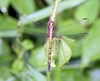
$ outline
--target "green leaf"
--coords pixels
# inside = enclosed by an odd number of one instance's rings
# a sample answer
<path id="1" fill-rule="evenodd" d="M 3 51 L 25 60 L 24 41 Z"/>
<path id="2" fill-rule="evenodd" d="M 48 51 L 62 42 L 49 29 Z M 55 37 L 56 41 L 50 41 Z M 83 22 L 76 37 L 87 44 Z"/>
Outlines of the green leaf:
<path id="1" fill-rule="evenodd" d="M 51 67 L 55 67 L 56 65 L 55 64 L 55 60 L 57 56 L 58 54 L 59 56 L 59 67 L 61 67 L 62 66 L 70 60 L 72 53 L 71 48 L 72 50 L 72 47 L 76 45 L 75 42 L 76 41 L 72 39 L 65 36 L 61 36 L 61 38 L 59 42 L 59 38 L 53 38 L 52 44 L 52 48 L 51 59 Z M 48 39 L 44 46 L 45 52 L 47 57 L 48 55 L 49 43 Z"/>
<path id="2" fill-rule="evenodd" d="M 11 17 L 5 16 L 7 17 L 0 16 L 0 23 L 1 21 L 0 30 L 0 37 L 14 37 L 18 36 L 18 32 L 16 26 L 17 28 L 17 23 L 16 19 L 15 19 Z"/>
<path id="3" fill-rule="evenodd" d="M 81 63 L 83 67 L 88 65 L 90 62 L 95 61 L 100 59 L 100 19 L 98 20 L 97 20 L 95 24 L 93 25 L 95 26 L 92 26 L 89 32 L 89 37 L 88 35 L 84 42 L 83 47 L 82 59 L 82 63 Z"/>
<path id="4" fill-rule="evenodd" d="M 7 8 L 9 4 L 10 0 L 0 0 L 0 8 L 5 7 Z"/>
<path id="5" fill-rule="evenodd" d="M 66 79 L 69 81 L 81 81 L 79 80 L 84 81 L 91 81 L 93 80 L 88 80 L 89 78 L 90 77 L 85 74 L 85 76 L 82 71 L 78 68 L 79 69 L 66 69 L 62 70 L 62 75 L 64 75 L 60 78 L 63 78 L 63 81 L 66 81 Z M 96 81 L 96 80 L 95 79 L 95 81 Z"/>
<path id="6" fill-rule="evenodd" d="M 80 56 L 82 52 L 82 40 L 80 40 L 76 41 L 76 43 L 77 44 L 72 50 L 72 54 L 73 52 L 72 57 L 72 58 L 76 58 L 80 57 Z"/>
<path id="7" fill-rule="evenodd" d="M 21 71 L 23 69 L 24 63 L 22 60 L 16 59 L 18 60 L 15 60 L 12 66 L 12 69 L 16 71 Z"/>
<path id="8" fill-rule="evenodd" d="M 9 62 L 7 61 L 11 60 L 11 55 L 10 57 L 11 51 L 10 47 L 6 41 L 0 38 L 0 62 L 4 61 L 2 62 Z"/>
<path id="9" fill-rule="evenodd" d="M 31 56 L 29 60 L 29 61 L 31 64 L 32 65 L 37 68 L 39 69 L 43 68 L 42 69 L 46 66 L 44 64 L 46 60 L 46 57 L 45 56 L 43 47 L 38 47 L 40 48 L 34 49 L 31 51 Z"/>
<path id="10" fill-rule="evenodd" d="M 60 67 L 66 63 L 68 63 L 69 59 L 70 60 L 72 53 L 71 48 L 75 43 L 75 41 L 74 40 L 69 38 L 65 36 L 62 36 L 60 40 L 60 44 L 59 47 L 60 45 L 59 52 L 59 67 Z"/>
<path id="11" fill-rule="evenodd" d="M 44 49 L 46 57 L 48 57 L 48 53 L 49 45 L 49 40 L 47 39 L 46 43 L 44 45 Z"/>
<path id="12" fill-rule="evenodd" d="M 15 9 L 16 11 L 23 14 L 23 13 L 28 14 L 29 14 L 35 11 L 36 9 L 35 0 L 12 0 L 11 3 L 11 4 Z"/>
<path id="13" fill-rule="evenodd" d="M 18 28 L 16 28 L 17 26 L 17 20 L 12 17 L 8 16 L 9 15 L 3 16 L 0 15 L 0 23 L 1 21 L 0 29 L 6 29 L 4 30 L 10 29 L 8 30 L 12 29 L 13 30 Z"/>
<path id="14" fill-rule="evenodd" d="M 33 81 L 31 77 L 29 75 L 28 77 L 28 81 Z"/>
<path id="15" fill-rule="evenodd" d="M 28 73 L 32 80 L 35 81 L 47 81 L 46 77 L 45 76 L 34 69 L 29 65 L 27 65 L 29 70 Z M 30 79 L 29 81 L 31 81 Z"/>
<path id="16" fill-rule="evenodd" d="M 72 39 L 66 36 L 62 36 L 62 39 L 66 42 L 67 42 L 71 49 L 75 46 L 76 46 L 76 44 L 75 40 Z"/>
<path id="17" fill-rule="evenodd" d="M 34 45 L 32 41 L 28 39 L 26 39 L 22 42 L 22 46 L 27 50 L 30 50 L 34 48 Z"/>
<path id="18" fill-rule="evenodd" d="M 0 37 L 2 37 L 6 38 L 11 37 L 12 38 L 13 37 L 17 37 L 18 36 L 18 32 L 15 30 L 0 30 Z"/>
<path id="19" fill-rule="evenodd" d="M 99 11 L 100 3 L 99 5 L 100 1 L 98 0 L 88 0 L 87 2 L 82 5 L 81 4 L 79 8 L 78 6 L 76 11 L 75 16 L 77 19 L 84 18 L 84 17 L 89 19 L 89 24 L 93 22 L 97 17 L 98 15 L 99 17 Z"/>
<path id="20" fill-rule="evenodd" d="M 11 74 L 10 70 L 11 70 L 9 66 L 10 64 L 11 63 L 7 64 L 9 63 L 5 64 L 0 64 L 0 81 L 5 81 L 10 78 L 11 78 L 12 75 Z"/>
<path id="21" fill-rule="evenodd" d="M 41 10 L 27 16 L 28 19 L 24 18 L 19 21 L 20 24 L 23 20 L 22 26 L 23 25 L 30 23 L 31 22 L 27 19 L 33 20 L 31 21 L 35 22 L 48 17 L 51 15 L 51 10 L 52 12 L 53 5 L 50 6 L 46 8 L 42 9 Z M 59 7 L 60 7 L 59 11 L 61 12 L 61 11 L 69 9 L 79 5 L 82 3 L 88 1 L 86 0 L 64 0 L 66 1 L 62 1 Z M 16 3 L 16 5 L 17 5 L 17 4 Z"/>

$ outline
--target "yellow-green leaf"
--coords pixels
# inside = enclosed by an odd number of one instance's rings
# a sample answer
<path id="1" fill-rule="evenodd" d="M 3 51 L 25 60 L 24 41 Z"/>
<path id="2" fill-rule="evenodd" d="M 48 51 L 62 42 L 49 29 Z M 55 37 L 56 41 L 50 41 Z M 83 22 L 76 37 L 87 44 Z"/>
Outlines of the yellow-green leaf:
<path id="1" fill-rule="evenodd" d="M 16 71 L 21 71 L 24 65 L 24 62 L 22 60 L 16 59 L 18 60 L 15 60 L 12 66 L 12 69 Z"/>
<path id="2" fill-rule="evenodd" d="M 60 39 L 61 43 L 60 41 L 59 55 L 59 67 L 60 67 L 66 63 L 68 63 L 69 59 L 70 60 L 72 53 L 70 46 L 69 47 L 68 42 L 64 41 L 66 40 Z"/>
<path id="3" fill-rule="evenodd" d="M 27 39 L 22 42 L 22 46 L 27 50 L 32 50 L 30 49 L 34 48 L 34 45 L 31 40 Z"/>

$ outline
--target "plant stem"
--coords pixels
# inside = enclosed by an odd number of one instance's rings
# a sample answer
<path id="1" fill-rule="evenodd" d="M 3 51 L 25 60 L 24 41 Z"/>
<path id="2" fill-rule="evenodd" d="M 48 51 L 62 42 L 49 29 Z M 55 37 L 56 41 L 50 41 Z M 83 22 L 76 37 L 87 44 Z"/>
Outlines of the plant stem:
<path id="1" fill-rule="evenodd" d="M 58 9 L 58 7 L 60 3 L 61 0 L 56 0 L 55 3 L 52 15 L 51 14 L 50 20 L 55 21 Z"/>
<path id="2" fill-rule="evenodd" d="M 50 81 L 50 73 L 47 69 L 47 81 Z"/>
<path id="3" fill-rule="evenodd" d="M 50 18 L 50 21 L 55 21 L 55 20 L 57 13 L 59 4 L 61 0 L 56 0 L 55 3 L 52 14 Z M 47 81 L 50 81 L 50 72 L 47 67 Z M 48 62 L 48 66 L 49 68 L 49 64 Z M 48 59 L 49 61 L 49 56 Z M 52 52 L 51 53 L 52 55 Z"/>

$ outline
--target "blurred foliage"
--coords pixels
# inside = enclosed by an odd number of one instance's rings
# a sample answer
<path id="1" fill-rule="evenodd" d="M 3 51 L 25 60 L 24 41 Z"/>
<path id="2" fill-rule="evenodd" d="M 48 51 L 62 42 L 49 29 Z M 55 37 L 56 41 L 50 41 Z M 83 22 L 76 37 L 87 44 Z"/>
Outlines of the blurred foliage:
<path id="1" fill-rule="evenodd" d="M 32 22 L 30 21 L 37 22 L 37 25 L 41 26 L 45 26 L 38 23 L 41 22 L 44 24 L 46 24 L 50 16 L 52 11 L 52 7 L 54 3 L 54 0 L 4 0 L 0 0 L 0 81 L 46 81 L 46 66 L 45 64 L 46 60 L 46 56 L 45 56 L 43 47 L 45 38 L 43 37 L 44 35 L 39 36 L 39 34 L 43 33 L 42 30 L 43 27 L 39 27 L 38 31 L 39 31 L 38 35 L 32 31 L 36 30 L 35 27 L 31 27 L 30 22 L 32 25 Z M 58 32 L 65 33 L 68 28 L 69 27 L 64 27 L 63 32 L 61 29 L 63 28 L 62 25 L 79 20 L 83 18 L 88 18 L 89 22 L 87 23 L 83 29 L 87 31 L 89 35 L 85 37 L 81 37 L 77 39 L 76 40 L 77 45 L 73 48 L 72 52 L 72 56 L 71 59 L 68 64 L 66 64 L 59 70 L 59 74 L 56 70 L 56 68 L 52 69 L 52 73 L 51 78 L 52 76 L 52 81 L 61 81 L 63 77 L 63 81 L 100 81 L 100 64 L 99 66 L 100 58 L 100 30 L 100 0 L 64 0 L 59 7 L 59 12 L 60 12 L 57 17 L 57 20 Z M 26 15 L 22 21 L 19 21 L 19 17 L 18 14 L 20 13 Z M 23 29 L 25 25 L 29 26 L 27 33 L 25 33 Z M 18 24 L 23 26 L 23 28 L 17 28 Z M 29 66 L 29 65 L 29 64 L 33 66 Z"/>

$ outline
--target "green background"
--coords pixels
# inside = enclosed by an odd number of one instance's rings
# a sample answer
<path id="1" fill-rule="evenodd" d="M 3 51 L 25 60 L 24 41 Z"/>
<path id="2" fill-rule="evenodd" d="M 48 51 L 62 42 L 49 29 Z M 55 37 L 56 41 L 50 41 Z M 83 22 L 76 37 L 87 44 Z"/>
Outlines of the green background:
<path id="1" fill-rule="evenodd" d="M 0 17 L 0 81 L 46 81 L 46 57 L 44 51 L 43 46 L 45 42 L 46 36 L 40 34 L 44 33 L 45 34 L 44 30 L 42 33 L 42 27 L 40 27 L 37 32 L 34 26 L 32 29 L 32 22 L 35 22 L 40 21 L 36 24 L 38 24 L 38 26 L 42 26 L 39 22 L 46 24 L 48 21 L 52 13 L 53 3 L 54 5 L 54 0 L 0 0 L 0 10 L 1 8 Z M 89 35 L 85 37 L 77 39 L 76 40 L 77 45 L 73 48 L 72 52 L 72 56 L 69 62 L 65 64 L 65 65 L 61 67 L 60 74 L 57 70 L 52 70 L 51 76 L 52 80 L 53 81 L 100 81 L 100 0 L 65 0 L 60 3 L 58 11 L 60 12 L 57 16 L 57 21 L 56 25 L 59 26 L 67 23 L 72 22 L 79 20 L 83 18 L 88 18 L 89 20 L 87 24 L 86 24 L 84 28 Z M 20 20 L 18 15 L 19 13 L 23 14 L 22 19 L 22 21 Z M 24 28 L 24 25 L 26 25 L 30 27 L 24 31 L 23 28 Z M 6 12 L 2 12 L 3 7 L 6 8 Z M 29 65 L 27 70 L 27 68 L 26 64 L 30 64 L 32 67 L 32 69 Z M 18 27 L 19 25 L 23 26 L 22 28 Z M 28 76 L 27 74 L 28 70 L 29 70 L 29 74 Z M 37 71 L 35 70 L 33 69 L 37 69 Z M 62 27 L 59 28 L 62 29 Z M 35 30 L 36 32 L 33 31 Z"/>

